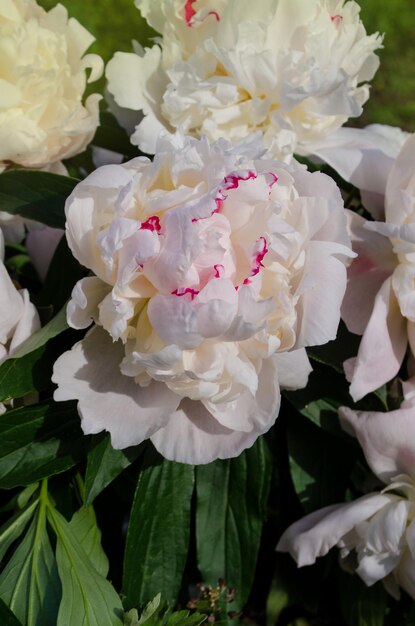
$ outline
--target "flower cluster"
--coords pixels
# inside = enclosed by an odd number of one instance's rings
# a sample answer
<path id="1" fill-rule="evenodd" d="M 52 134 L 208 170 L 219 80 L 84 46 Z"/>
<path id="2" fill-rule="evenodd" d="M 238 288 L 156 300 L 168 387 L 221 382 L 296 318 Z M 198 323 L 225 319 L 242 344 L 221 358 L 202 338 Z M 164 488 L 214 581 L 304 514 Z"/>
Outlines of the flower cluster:
<path id="1" fill-rule="evenodd" d="M 327 137 L 345 123 L 349 117 L 359 116 L 369 95 L 368 81 L 373 77 L 379 63 L 374 51 L 382 45 L 378 34 L 368 36 L 359 17 L 359 8 L 355 1 L 331 0 L 261 0 L 258 4 L 242 0 L 162 0 L 156 3 L 151 0 L 137 0 L 136 4 L 151 25 L 164 36 L 160 44 L 137 54 L 117 53 L 107 67 L 108 87 L 119 106 L 144 111 L 144 118 L 131 138 L 146 153 L 155 153 L 155 138 L 162 132 L 174 132 L 177 128 L 196 137 L 207 136 L 211 141 L 223 137 L 235 142 L 258 130 L 263 133 L 265 143 L 277 157 L 289 160 L 294 152 L 306 155 L 313 152 L 313 143 Z"/>

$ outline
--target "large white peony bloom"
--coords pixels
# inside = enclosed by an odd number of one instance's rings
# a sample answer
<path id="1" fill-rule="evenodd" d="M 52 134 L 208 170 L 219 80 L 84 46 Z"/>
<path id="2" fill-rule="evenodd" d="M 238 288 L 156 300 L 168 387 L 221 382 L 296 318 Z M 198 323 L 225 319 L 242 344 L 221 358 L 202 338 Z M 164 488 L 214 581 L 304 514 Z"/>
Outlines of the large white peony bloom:
<path id="1" fill-rule="evenodd" d="M 360 148 L 362 169 L 372 171 L 373 191 L 383 198 L 384 212 L 377 210 L 376 217 L 381 217 L 383 221 L 371 221 L 353 213 L 349 214 L 350 229 L 354 251 L 359 255 L 349 268 L 348 285 L 342 309 L 342 315 L 350 331 L 363 335 L 357 357 L 345 362 L 346 373 L 351 383 L 350 392 L 355 401 L 384 384 L 398 374 L 408 346 L 415 355 L 415 290 L 414 286 L 415 268 L 415 135 L 408 138 L 395 160 L 384 154 L 383 158 L 373 159 L 374 151 L 366 151 L 365 147 Z M 382 176 L 386 162 L 389 164 L 386 177 Z"/>
<path id="2" fill-rule="evenodd" d="M 386 588 L 395 598 L 399 598 L 399 586 L 415 599 L 415 431 L 414 408 L 415 382 L 412 380 L 405 384 L 405 401 L 399 410 L 387 413 L 355 412 L 346 408 L 339 410 L 343 428 L 358 438 L 371 469 L 386 486 L 382 491 L 366 495 L 352 502 L 329 506 L 305 516 L 287 529 L 278 542 L 277 550 L 290 552 L 300 567 L 314 563 L 317 557 L 324 556 L 336 544 L 340 549 L 340 557 L 345 560 L 351 553 L 357 558 L 356 572 L 369 587 L 381 579 Z"/>
<path id="3" fill-rule="evenodd" d="M 257 129 L 264 134 L 266 144 L 277 158 L 289 160 L 293 152 L 305 155 L 313 153 L 313 143 L 329 135 L 344 124 L 348 118 L 360 115 L 369 94 L 368 80 L 372 78 L 380 62 L 373 52 L 381 46 L 381 37 L 377 34 L 368 36 L 359 17 L 359 7 L 355 1 L 332 0 L 212 0 L 136 0 L 136 4 L 151 26 L 164 36 L 155 46 L 144 51 L 137 48 L 137 54 L 118 52 L 107 66 L 108 87 L 117 104 L 128 109 L 144 111 L 144 118 L 131 138 L 145 152 L 154 153 L 156 137 L 162 132 L 171 132 L 178 128 L 196 137 L 207 136 L 211 141 L 223 137 L 236 142 Z"/>
<path id="4" fill-rule="evenodd" d="M 3 262 L 4 256 L 4 241 L 2 233 L 0 229 L 0 343 L 0 363 L 13 353 L 20 345 L 40 327 L 40 323 L 38 315 L 34 305 L 30 302 L 29 295 L 26 289 L 17 290 L 12 281 Z M 5 408 L 0 402 L 0 413 L 4 412 Z"/>
<path id="5" fill-rule="evenodd" d="M 44 168 L 83 151 L 92 138 L 99 122 L 98 94 L 90 95 L 83 104 L 82 99 L 87 83 L 98 79 L 103 70 L 103 63 L 100 57 L 93 54 L 83 55 L 94 39 L 90 33 L 73 18 L 68 19 L 66 8 L 59 4 L 47 13 L 35 0 L 8 0 L 0 3 L 0 171 L 12 163 L 31 168 Z M 90 74 L 87 81 L 87 73 L 90 69 Z"/>
<path id="6" fill-rule="evenodd" d="M 235 147 L 223 140 L 210 146 L 208 141 L 174 136 L 160 141 L 154 163 L 143 157 L 122 165 L 110 165 L 99 168 L 76 187 L 66 206 L 68 244 L 77 259 L 96 274 L 76 284 L 67 311 L 70 326 L 83 329 L 96 322 L 89 334 L 56 362 L 53 379 L 59 386 L 55 400 L 78 399 L 84 433 L 110 432 L 116 449 L 134 445 L 149 437 L 163 456 L 182 462 L 199 463 L 235 456 L 271 427 L 278 413 L 280 398 L 279 385 L 294 389 L 305 385 L 311 368 L 303 347 L 323 343 L 335 337 L 346 280 L 345 258 L 351 255 L 340 193 L 333 181 L 320 173 L 311 174 L 301 167 L 260 158 L 262 144 L 251 142 Z"/>

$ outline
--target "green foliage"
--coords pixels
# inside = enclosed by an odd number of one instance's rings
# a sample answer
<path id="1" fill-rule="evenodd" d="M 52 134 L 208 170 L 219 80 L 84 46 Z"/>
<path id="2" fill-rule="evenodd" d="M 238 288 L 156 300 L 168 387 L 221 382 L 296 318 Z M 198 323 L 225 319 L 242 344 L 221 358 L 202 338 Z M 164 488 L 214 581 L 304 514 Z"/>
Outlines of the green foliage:
<path id="1" fill-rule="evenodd" d="M 54 228 L 65 228 L 64 204 L 67 198 L 79 181 L 71 178 L 45 172 L 25 170 L 4 171 L 0 176 L 0 202 L 1 210 L 11 214 L 20 216 L 37 221 Z"/>
<path id="2" fill-rule="evenodd" d="M 123 589 L 126 596 L 125 604 L 127 608 L 145 605 L 159 590 L 164 600 L 175 601 L 179 592 L 189 546 L 191 501 L 194 485 L 194 470 L 192 466 L 162 460 L 155 465 L 144 466 L 139 475 L 130 517 L 124 561 Z"/>
<path id="3" fill-rule="evenodd" d="M 161 602 L 161 594 L 158 594 L 153 600 L 148 603 L 141 614 L 139 616 L 137 609 L 132 609 L 125 615 L 124 622 L 124 626 L 199 626 L 205 621 L 207 616 L 197 612 L 192 612 L 185 610 L 176 612 L 172 612 L 166 603 Z"/>

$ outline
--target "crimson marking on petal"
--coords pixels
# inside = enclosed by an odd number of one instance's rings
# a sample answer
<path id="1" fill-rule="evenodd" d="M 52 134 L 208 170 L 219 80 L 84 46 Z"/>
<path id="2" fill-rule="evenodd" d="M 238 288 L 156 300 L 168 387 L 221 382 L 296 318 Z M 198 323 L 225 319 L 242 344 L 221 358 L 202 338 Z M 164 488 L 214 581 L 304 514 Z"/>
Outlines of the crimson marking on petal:
<path id="1" fill-rule="evenodd" d="M 257 178 L 256 173 L 249 169 L 246 176 L 244 176 L 236 173 L 232 173 L 224 177 L 224 186 L 219 188 L 218 195 L 215 199 L 216 209 L 212 210 L 211 214 L 208 216 L 197 218 L 192 218 L 193 223 L 203 219 L 207 219 L 213 215 L 220 212 L 223 208 L 223 204 L 227 197 L 224 191 L 228 191 L 234 189 L 238 189 L 240 181 L 246 181 Z M 275 177 L 275 174 L 270 173 Z M 275 180 L 271 185 L 277 181 Z"/>
<path id="2" fill-rule="evenodd" d="M 343 16 L 339 15 L 333 15 L 335 16 L 331 16 L 331 21 L 336 25 L 334 26 L 339 26 L 343 20 Z"/>
<path id="3" fill-rule="evenodd" d="M 215 11 L 209 11 L 204 18 L 198 20 L 194 19 L 197 12 L 193 7 L 193 5 L 197 0 L 187 0 L 184 9 L 185 23 L 186 21 L 187 26 L 192 27 L 195 21 L 203 22 L 209 15 L 213 15 L 218 23 L 220 20 L 220 15 Z"/>
<path id="4" fill-rule="evenodd" d="M 243 176 L 235 173 L 230 174 L 224 178 L 224 182 L 227 186 L 223 188 L 226 190 L 235 189 L 239 187 L 239 182 L 258 178 L 254 171 L 249 170 L 246 176 Z"/>
<path id="5" fill-rule="evenodd" d="M 223 264 L 215 264 L 214 266 L 215 278 L 220 278 L 221 276 L 221 274 L 224 270 L 225 269 Z"/>
<path id="6" fill-rule="evenodd" d="M 144 229 L 152 231 L 160 232 L 161 228 L 160 222 L 160 218 L 157 216 L 151 216 L 151 217 L 141 224 L 140 229 Z"/>
<path id="7" fill-rule="evenodd" d="M 243 281 L 243 284 L 249 284 L 252 278 L 258 274 L 260 270 L 264 266 L 262 262 L 264 258 L 268 251 L 267 243 L 265 237 L 260 237 L 256 243 L 260 245 L 259 250 L 255 254 L 250 276 Z"/>
<path id="8" fill-rule="evenodd" d="M 190 299 L 193 301 L 195 297 L 199 294 L 199 291 L 191 288 L 186 288 L 184 289 L 177 289 L 171 292 L 171 294 L 180 297 L 187 295 L 190 295 Z"/>
<path id="9" fill-rule="evenodd" d="M 278 181 L 278 177 L 275 173 L 270 171 L 271 172 L 267 172 L 264 174 L 268 175 L 272 177 L 272 180 L 268 185 L 271 190 L 272 188 Z"/>

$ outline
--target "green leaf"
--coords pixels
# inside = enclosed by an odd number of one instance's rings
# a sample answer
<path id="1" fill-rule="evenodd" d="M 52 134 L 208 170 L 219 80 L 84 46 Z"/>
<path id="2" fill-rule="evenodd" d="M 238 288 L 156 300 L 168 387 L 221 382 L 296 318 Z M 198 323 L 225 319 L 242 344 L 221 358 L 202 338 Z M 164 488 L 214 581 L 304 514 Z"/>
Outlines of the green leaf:
<path id="1" fill-rule="evenodd" d="M 56 626 L 121 626 L 123 611 L 121 600 L 113 587 L 97 570 L 80 543 L 71 526 L 56 509 L 48 507 L 48 518 L 57 536 L 56 560 L 62 587 L 62 599 L 59 610 Z"/>
<path id="2" fill-rule="evenodd" d="M 57 576 L 55 560 L 46 527 L 46 517 L 44 508 L 41 504 L 26 535 L 16 550 L 0 576 L 0 597 L 19 619 L 27 626 L 56 626 L 56 618 L 60 597 L 60 585 Z"/>
<path id="3" fill-rule="evenodd" d="M 95 513 L 92 506 L 84 506 L 76 512 L 69 523 L 73 533 L 76 537 L 86 554 L 91 563 L 99 574 L 104 577 L 108 575 L 109 565 L 107 557 L 101 545 L 101 532 L 97 525 Z"/>
<path id="4" fill-rule="evenodd" d="M 138 457 L 142 450 L 141 446 L 135 446 L 129 449 L 119 450 L 115 450 L 111 444 L 110 436 L 107 434 L 100 437 L 98 444 L 89 452 L 88 457 L 85 479 L 85 502 L 88 504 L 92 503 L 96 496 L 104 489 L 126 468 Z"/>
<path id="5" fill-rule="evenodd" d="M 196 467 L 196 478 L 197 506 L 196 513 L 196 533 L 198 566 L 206 583 L 215 586 L 220 578 L 224 579 L 227 585 L 236 588 L 237 592 L 232 608 L 236 610 L 242 608 L 246 601 L 253 581 L 270 482 L 271 470 L 271 461 L 265 440 L 260 437 L 251 449 L 245 451 L 238 458 L 221 461 L 216 461 L 208 465 Z"/>
<path id="6" fill-rule="evenodd" d="M 194 467 L 164 460 L 160 464 L 143 468 L 139 476 L 133 503 L 127 537 L 124 567 L 123 589 L 126 596 L 125 604 L 127 608 L 143 605 L 148 602 L 159 592 L 164 600 L 175 601 L 179 591 L 187 555 L 189 542 L 191 501 L 194 483 Z"/>
<path id="7" fill-rule="evenodd" d="M 342 614 L 347 626 L 383 626 L 386 614 L 387 598 L 387 593 L 380 582 L 368 588 L 357 575 L 352 575 L 340 571 L 338 575 L 338 588 L 340 592 L 340 598 Z"/>
<path id="8" fill-rule="evenodd" d="M 15 350 L 13 354 L 13 360 L 22 358 L 23 357 L 43 346 L 51 339 L 60 334 L 68 328 L 68 325 L 66 321 L 66 307 L 63 307 L 56 316 L 51 319 L 45 326 L 32 335 Z"/>
<path id="9" fill-rule="evenodd" d="M 0 210 L 34 220 L 55 228 L 65 228 L 64 204 L 67 198 L 79 181 L 71 178 L 45 172 L 25 170 L 9 170 L 0 175 Z"/>
<path id="10" fill-rule="evenodd" d="M 76 408 L 76 403 L 72 402 L 55 403 L 50 401 L 38 405 L 11 410 L 0 416 L 0 488 L 8 489 L 20 485 L 27 485 L 48 476 L 62 472 L 73 466 L 81 457 L 84 451 L 85 437 L 80 428 L 80 422 Z"/>
<path id="11" fill-rule="evenodd" d="M 102 111 L 100 114 L 100 124 L 94 137 L 92 144 L 98 147 L 113 151 L 131 158 L 139 156 L 141 154 L 136 146 L 133 146 L 126 131 L 118 123 L 115 117 L 108 111 Z"/>
<path id="12" fill-rule="evenodd" d="M 34 391 L 41 391 L 49 386 L 52 372 L 53 364 L 57 357 L 57 345 L 54 343 L 45 345 L 67 329 L 65 308 L 62 310 L 47 324 L 24 342 L 13 354 L 0 365 L 0 402 L 8 401 L 14 398 L 18 398 Z"/>
<path id="13" fill-rule="evenodd" d="M 360 452 L 352 439 L 341 439 L 319 428 L 297 413 L 292 412 L 287 420 L 288 426 L 288 442 L 290 469 L 292 478 L 296 492 L 306 512 L 311 512 L 326 505 L 344 501 L 346 490 L 348 486 L 351 472 Z"/>
<path id="14" fill-rule="evenodd" d="M 4 602 L 0 598 L 0 624 L 3 626 L 22 626 L 22 624 L 10 610 Z"/>
<path id="15" fill-rule="evenodd" d="M 207 619 L 207 615 L 203 615 L 199 613 L 190 614 L 190 612 L 186 610 L 175 612 L 170 615 L 166 623 L 166 626 L 199 626 Z"/>
<path id="16" fill-rule="evenodd" d="M 37 506 L 38 502 L 36 501 L 26 509 L 11 518 L 0 530 L 0 563 L 7 551 L 14 541 L 18 539 L 23 532 L 32 517 Z"/>

